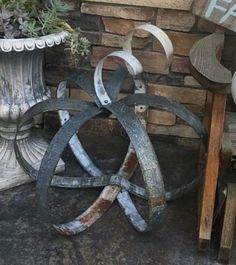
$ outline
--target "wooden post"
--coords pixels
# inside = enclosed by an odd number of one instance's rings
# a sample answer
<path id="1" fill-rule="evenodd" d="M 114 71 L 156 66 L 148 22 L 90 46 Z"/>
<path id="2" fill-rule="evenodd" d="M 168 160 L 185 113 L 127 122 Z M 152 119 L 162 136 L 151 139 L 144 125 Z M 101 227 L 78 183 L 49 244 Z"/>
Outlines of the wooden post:
<path id="1" fill-rule="evenodd" d="M 224 121 L 226 102 L 227 96 L 226 89 L 231 82 L 231 73 L 221 65 L 218 59 L 220 56 L 220 48 L 222 48 L 224 43 L 224 33 L 220 32 L 217 32 L 206 37 L 197 42 L 193 47 L 190 52 L 191 71 L 193 75 L 205 88 L 213 91 L 212 107 L 207 106 L 208 110 L 211 109 L 211 113 L 207 112 L 204 121 L 205 125 L 209 126 L 209 139 L 207 153 L 207 157 L 205 166 L 199 213 L 199 249 L 205 249 L 209 247 L 211 238 L 213 216 L 215 203 L 216 187 L 217 185 L 219 169 L 221 144 Z"/>
<path id="2" fill-rule="evenodd" d="M 210 129 L 207 158 L 204 176 L 204 180 L 202 198 L 200 213 L 199 236 L 199 248 L 204 249 L 208 248 L 211 240 L 212 224 L 214 210 L 216 189 L 218 177 L 219 170 L 220 156 L 221 140 L 222 136 L 225 112 L 226 100 L 227 95 L 221 94 L 214 94 L 213 99 L 212 113 Z"/>
<path id="3" fill-rule="evenodd" d="M 220 247 L 219 251 L 218 258 L 220 262 L 228 262 L 230 257 L 231 250 L 234 236 L 235 225 L 236 217 L 236 184 L 234 183 L 229 183 L 228 186 L 227 197 L 225 207 L 224 217 L 223 222 L 221 238 Z"/>

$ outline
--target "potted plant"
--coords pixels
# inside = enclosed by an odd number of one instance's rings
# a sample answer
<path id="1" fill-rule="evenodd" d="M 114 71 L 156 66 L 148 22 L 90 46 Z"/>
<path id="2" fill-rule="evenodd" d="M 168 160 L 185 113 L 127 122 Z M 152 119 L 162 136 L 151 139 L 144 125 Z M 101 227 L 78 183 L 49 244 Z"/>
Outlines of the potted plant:
<path id="1" fill-rule="evenodd" d="M 86 55 L 89 50 L 89 42 L 82 36 L 80 32 L 73 30 L 65 21 L 60 18 L 61 14 L 67 11 L 67 6 L 59 0 L 0 0 L 0 137 L 0 190 L 6 189 L 26 182 L 30 180 L 18 164 L 14 152 L 13 143 L 18 119 L 28 109 L 35 104 L 50 97 L 49 91 L 45 84 L 43 67 L 44 65 L 44 52 L 45 48 L 60 44 L 66 42 L 71 52 L 72 60 L 75 64 L 79 55 Z M 23 128 L 18 144 L 20 147 L 25 159 L 29 161 L 35 168 L 39 167 L 43 155 L 47 147 L 47 143 L 39 136 L 34 135 L 29 131 L 34 126 L 33 122 Z M 57 170 L 59 171 L 64 169 L 64 163 L 61 161 L 58 165 Z"/>

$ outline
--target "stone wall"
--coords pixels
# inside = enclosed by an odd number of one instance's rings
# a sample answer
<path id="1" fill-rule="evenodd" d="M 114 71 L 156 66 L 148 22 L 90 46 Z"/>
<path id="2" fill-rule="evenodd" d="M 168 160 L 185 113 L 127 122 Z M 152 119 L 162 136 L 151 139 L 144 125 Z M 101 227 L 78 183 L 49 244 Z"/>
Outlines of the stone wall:
<path id="1" fill-rule="evenodd" d="M 91 54 L 86 59 L 82 59 L 78 68 L 71 67 L 69 57 L 67 53 L 63 52 L 63 47 L 56 49 L 50 49 L 47 54 L 47 83 L 51 86 L 57 86 L 58 82 L 70 74 L 76 72 L 87 71 L 92 72 L 98 61 L 113 50 L 120 49 L 125 34 L 135 26 L 144 23 L 151 23 L 165 30 L 173 43 L 174 49 L 174 58 L 168 74 L 165 69 L 165 57 L 162 49 L 159 43 L 146 33 L 139 32 L 134 39 L 133 43 L 134 53 L 144 66 L 145 78 L 148 82 L 148 92 L 153 94 L 165 96 L 183 104 L 200 117 L 204 115 L 206 96 L 206 91 L 194 80 L 189 71 L 189 62 L 188 55 L 192 46 L 197 40 L 214 31 L 216 26 L 211 23 L 195 17 L 190 11 L 192 0 L 108 0 L 89 0 L 82 2 L 67 0 L 71 10 L 65 15 L 69 23 L 74 27 L 79 26 L 92 44 Z M 198 139 L 193 129 L 172 114 L 162 111 L 151 109 L 149 113 L 149 121 L 147 129 L 150 134 L 157 134 L 170 135 L 194 139 Z M 99 133 L 118 134 L 123 131 L 113 116 L 111 119 L 91 121 L 85 126 L 84 130 Z M 229 31 L 222 57 L 226 66 L 231 67 L 232 60 L 234 55 L 233 46 L 236 40 Z M 69 84 L 68 93 L 71 98 L 77 98 L 91 100 L 87 94 L 72 84 Z M 131 93 L 133 88 L 132 83 L 128 80 L 121 92 L 121 97 Z M 116 68 L 120 63 L 113 59 L 109 61 L 105 65 L 107 72 Z"/>

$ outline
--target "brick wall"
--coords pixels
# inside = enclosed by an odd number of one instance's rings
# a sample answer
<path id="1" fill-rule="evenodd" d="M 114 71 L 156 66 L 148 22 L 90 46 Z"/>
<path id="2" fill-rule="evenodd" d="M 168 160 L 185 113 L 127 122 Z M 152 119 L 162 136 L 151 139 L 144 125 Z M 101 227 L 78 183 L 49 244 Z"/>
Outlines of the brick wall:
<path id="1" fill-rule="evenodd" d="M 52 87 L 57 86 L 58 82 L 70 74 L 75 72 L 86 71 L 92 72 L 98 61 L 103 57 L 112 51 L 121 48 L 123 38 L 126 33 L 135 26 L 144 23 L 151 23 L 165 30 L 173 43 L 174 49 L 174 58 L 168 74 L 165 69 L 165 61 L 163 51 L 159 43 L 146 33 L 140 32 L 135 36 L 133 43 L 134 53 L 144 66 L 145 78 L 148 82 L 148 92 L 153 94 L 165 96 L 183 104 L 200 117 L 202 117 L 205 109 L 206 91 L 194 80 L 189 71 L 189 64 L 188 55 L 192 46 L 196 41 L 215 30 L 215 25 L 211 23 L 195 17 L 190 11 L 192 0 L 113 0 L 90 0 L 79 2 L 74 0 L 67 0 L 71 10 L 65 16 L 73 27 L 79 26 L 92 44 L 92 49 L 89 57 L 81 60 L 78 68 L 69 67 L 69 56 L 63 51 L 63 47 L 48 50 L 47 55 L 47 83 Z M 149 133 L 156 134 L 170 135 L 194 139 L 198 139 L 193 129 L 172 114 L 165 112 L 152 109 L 149 113 L 149 123 L 147 128 Z M 116 120 L 113 117 L 108 120 L 91 121 L 85 126 L 84 130 L 98 133 L 120 134 L 122 130 Z M 226 66 L 231 67 L 235 37 L 229 31 L 222 57 Z M 69 84 L 68 93 L 70 97 L 91 100 L 87 94 L 72 84 Z M 110 60 L 105 66 L 106 70 L 105 75 L 111 70 L 115 69 L 120 63 L 115 60 Z M 132 83 L 128 80 L 127 85 L 123 87 L 121 96 L 132 93 Z"/>

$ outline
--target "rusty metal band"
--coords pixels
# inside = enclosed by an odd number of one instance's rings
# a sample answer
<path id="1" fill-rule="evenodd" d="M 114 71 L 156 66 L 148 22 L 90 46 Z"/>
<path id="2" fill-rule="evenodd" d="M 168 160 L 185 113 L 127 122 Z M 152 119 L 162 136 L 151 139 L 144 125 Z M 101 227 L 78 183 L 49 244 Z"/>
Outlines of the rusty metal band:
<path id="1" fill-rule="evenodd" d="M 62 109 L 79 110 L 84 109 L 89 105 L 86 103 L 69 100 L 49 100 L 52 102 L 43 102 L 39 103 L 30 109 L 26 115 L 22 117 L 22 121 L 18 124 L 21 126 L 35 115 L 39 114 L 39 113 L 56 109 Z M 183 108 L 180 104 L 172 102 L 161 97 L 157 96 L 150 96 L 155 98 L 151 99 L 149 95 L 136 95 L 134 96 L 130 96 L 123 101 L 127 101 L 129 105 L 135 104 L 135 103 L 139 104 L 141 102 L 154 107 L 158 107 L 166 110 L 170 110 L 180 116 L 178 112 L 174 109 L 177 107 Z M 78 183 L 80 178 L 56 177 L 55 175 L 55 179 L 50 183 L 54 186 L 69 187 L 75 186 L 73 187 L 79 187 L 80 185 Z M 174 191 L 166 193 L 166 198 L 171 200 L 171 197 L 176 196 L 181 193 L 186 193 L 186 189 L 191 189 L 191 187 L 193 182 L 189 184 L 185 187 L 182 187 Z M 199 125 L 195 126 L 193 123 L 194 128 L 200 136 L 205 134 L 203 127 L 199 132 Z M 192 113 L 189 117 L 189 113 L 186 115 L 180 117 L 188 122 L 188 117 L 192 121 L 194 121 L 196 117 L 192 117 Z M 122 191 L 122 195 L 127 197 L 128 196 L 127 192 Z M 131 156 L 135 157 L 135 151 L 131 152 Z M 120 190 L 118 187 L 113 187 L 113 193 L 116 189 Z M 149 97 L 149 102 L 144 100 L 145 97 Z M 87 179 L 88 183 L 89 181 L 92 186 L 92 179 Z M 88 187 L 85 181 L 82 186 Z M 129 206 L 125 211 L 127 214 L 127 209 L 131 210 Z M 145 231 L 143 222 L 141 226 Z M 83 225 L 84 229 L 89 224 Z M 140 227 L 140 222 L 138 222 L 138 226 Z M 37 172 L 33 175 L 37 176 Z M 81 221 L 85 219 L 81 217 Z M 17 154 L 19 153 L 19 149 L 16 153 Z M 110 189 L 105 188 L 106 191 Z M 63 228 L 59 226 L 58 229 Z M 69 235 L 69 228 L 67 232 Z M 121 196 L 118 197 L 122 200 Z M 107 194 L 105 191 L 103 194 Z M 116 196 L 113 196 L 115 200 Z M 131 215 L 134 215 L 133 211 Z M 183 113 L 183 110 L 180 111 Z M 86 217 L 86 214 L 83 215 Z M 137 227 L 137 221 L 136 224 Z"/>
<path id="2" fill-rule="evenodd" d="M 47 198 L 46 200 L 47 195 L 45 191 L 50 184 L 53 173 L 54 165 L 56 165 L 58 161 L 55 161 L 60 158 L 60 155 L 67 143 L 65 140 L 65 135 L 62 135 L 58 142 L 52 141 L 47 151 L 46 152 L 39 171 L 38 176 L 37 187 L 40 187 L 39 199 L 44 215 L 47 211 L 46 210 Z M 74 128 L 74 132 L 73 130 L 71 135 L 70 133 L 71 129 L 73 129 L 71 126 L 77 117 L 74 117 L 65 124 L 61 130 L 65 132 L 68 141 L 72 135 L 76 132 L 77 128 Z M 92 112 L 95 111 L 97 115 L 102 111 L 92 106 L 90 106 L 80 115 L 79 115 L 84 123 L 86 121 L 85 116 L 90 118 L 93 117 Z M 146 170 L 147 174 L 153 170 L 150 166 L 150 164 L 143 166 Z M 29 113 L 26 113 L 26 116 L 28 116 L 28 120 L 25 116 L 23 119 L 25 122 L 33 117 L 28 115 Z M 138 126 L 142 126 L 137 118 L 136 122 L 138 122 Z M 155 156 L 154 150 L 151 150 L 152 154 Z M 23 122 L 20 122 L 20 126 L 24 124 Z M 156 165 L 156 162 L 150 163 Z M 133 115 L 132 119 L 137 116 Z M 142 166 L 145 163 L 141 162 Z M 155 211 L 151 214 L 154 215 Z M 69 126 L 68 123 L 72 123 Z M 151 201 L 151 202 L 153 206 L 153 201 Z M 47 106 L 49 105 L 47 101 Z M 31 113 L 33 113 L 32 108 Z M 143 130 L 146 134 L 144 128 Z M 50 146 L 52 147 L 50 151 Z M 57 147 L 55 151 L 55 146 Z M 43 105 L 43 102 L 40 104 Z M 126 112 L 129 109 L 127 108 Z M 53 165 L 52 161 L 54 161 Z M 34 113 L 37 114 L 38 112 Z M 54 140 L 55 136 L 53 139 Z M 146 139 L 145 142 L 146 144 Z"/>
<path id="3" fill-rule="evenodd" d="M 116 186 L 117 194 L 120 195 L 116 197 L 112 186 L 107 186 L 104 191 L 94 203 L 87 211 L 90 218 L 89 224 L 94 223 L 97 219 L 101 218 L 108 208 L 116 198 L 121 206 L 125 214 L 130 222 L 138 231 L 142 232 L 147 230 L 147 224 L 140 215 L 134 205 L 132 200 L 129 195 L 129 192 L 135 194 L 131 191 L 127 192 L 125 188 L 123 186 L 123 191 L 119 193 L 120 188 Z M 77 135 L 73 135 L 69 143 L 71 149 L 80 165 L 91 175 L 95 177 L 99 176 L 102 177 L 103 173 L 96 166 L 90 158 L 80 142 Z M 127 74 L 127 69 L 119 69 L 116 70 L 106 86 L 107 91 L 112 100 L 116 100 L 118 94 L 123 80 Z M 135 169 L 138 163 L 135 153 L 131 144 L 130 145 L 127 154 L 121 167 L 119 173 L 124 176 L 128 179 L 132 176 Z M 96 103 L 98 99 L 94 96 L 95 90 L 88 77 L 86 81 L 77 77 L 73 81 L 77 83 L 80 87 L 87 91 L 90 95 L 94 97 Z M 65 82 L 61 82 L 58 87 L 57 94 L 57 98 L 65 97 L 66 84 Z M 60 120 L 62 126 L 70 117 L 68 111 L 58 111 L 59 116 Z M 105 198 L 102 198 L 103 194 L 110 194 L 114 197 L 108 200 L 105 208 L 103 202 Z M 54 226 L 61 231 L 66 231 L 62 229 L 70 224 L 65 224 L 61 226 Z M 90 181 L 87 178 L 86 180 L 89 184 L 94 183 L 98 181 L 98 177 L 96 180 Z M 143 193 L 141 197 L 147 199 L 146 190 L 144 195 Z M 94 211 L 93 208 L 97 209 L 100 208 L 99 212 Z M 76 181 L 73 182 L 74 187 L 76 187 Z M 77 183 L 79 187 L 84 186 L 79 183 Z M 77 217 L 78 220 L 82 215 Z M 99 207 L 100 203 L 103 207 Z M 87 225 L 82 227 L 88 227 Z M 58 183 L 55 184 L 58 186 Z M 68 185 L 68 181 L 66 184 Z M 136 195 L 140 197 L 140 195 Z"/>
<path id="4" fill-rule="evenodd" d="M 134 221 L 133 224 L 138 230 L 143 231 L 147 230 L 147 226 L 145 222 L 138 213 L 133 204 L 128 203 L 129 201 L 132 202 L 127 191 L 127 189 L 134 194 L 143 198 L 147 198 L 144 188 L 137 187 L 120 176 L 118 175 L 112 176 L 105 176 L 101 177 L 99 185 L 98 178 L 94 179 L 90 178 L 83 179 L 78 177 L 76 180 L 81 179 L 79 184 L 77 180 L 77 186 L 84 187 L 90 183 L 95 183 L 100 186 L 108 184 L 113 184 L 117 185 L 116 189 L 120 190 L 120 187 L 124 189 L 123 191 L 119 193 L 117 198 L 121 205 L 125 205 L 124 210 L 127 216 L 129 216 L 131 221 L 135 219 L 135 223 Z M 181 187 L 177 192 L 167 192 L 165 196 L 169 199 L 174 197 L 181 193 L 184 193 L 194 185 L 196 181 L 194 181 L 185 187 Z M 133 166 L 128 169 L 129 172 L 133 171 L 136 167 L 136 163 L 134 158 L 136 154 L 133 152 L 128 152 L 127 157 L 127 163 L 133 156 Z M 118 89 L 114 91 L 116 91 L 113 95 L 111 91 L 109 93 L 109 86 L 106 86 L 107 91 L 107 95 L 111 101 L 114 101 L 118 93 Z M 85 221 L 86 217 L 86 213 L 89 214 L 87 210 L 81 217 L 81 220 Z M 94 209 L 98 209 L 97 206 L 99 206 L 99 201 L 98 203 L 93 205 L 93 207 L 90 207 L 90 210 Z M 92 224 L 91 220 L 87 220 L 87 224 Z M 56 179 L 60 182 L 64 178 L 59 178 Z M 102 202 L 102 198 L 105 193 L 102 193 L 100 202 Z M 99 99 L 95 98 L 96 103 L 98 104 L 98 100 Z M 114 78 L 114 83 L 118 82 Z M 110 196 L 112 193 L 111 185 Z M 132 151 L 132 145 L 129 150 Z M 100 76 L 100 82 L 102 79 L 100 74 Z M 110 103 L 107 100 L 106 104 Z M 59 184 L 54 182 L 54 184 L 59 185 Z M 66 180 L 66 186 L 68 183 Z M 74 181 L 74 187 L 76 186 Z M 57 227 L 61 229 L 63 227 Z M 56 180 L 55 176 L 53 179 Z M 92 92 L 93 96 L 95 94 Z M 84 154 L 79 154 L 80 156 Z M 114 183 L 114 178 L 116 180 Z M 106 186 L 105 190 L 108 188 Z M 74 229 L 74 225 L 73 227 L 72 231 Z M 78 142 L 75 143 L 78 145 Z M 122 171 L 125 173 L 125 170 Z M 105 89 L 103 85 L 104 91 Z M 87 156 L 85 160 L 88 158 Z M 117 196 L 113 196 L 114 198 Z M 93 91 L 92 89 L 89 90 Z M 132 69 L 132 63 L 131 66 Z M 69 234 L 69 228 L 68 232 Z"/>
<path id="5" fill-rule="evenodd" d="M 201 123 L 199 119 L 183 106 L 178 103 L 174 102 L 163 97 L 152 95 L 145 95 L 139 94 L 130 96 L 122 100 L 128 105 L 143 104 L 153 107 L 168 111 L 173 113 L 191 125 L 196 132 L 200 136 L 206 144 L 207 140 L 207 133 L 205 129 Z M 147 229 L 147 225 L 143 226 L 145 222 L 138 213 L 133 204 L 131 200 L 127 191 L 123 191 L 119 193 L 117 198 L 126 215 L 129 215 L 130 220 L 138 231 L 143 231 Z M 196 178 L 189 183 L 181 187 L 179 187 L 171 191 L 167 191 L 165 195 L 167 201 L 172 200 L 184 195 L 193 189 L 197 184 L 200 179 Z M 67 234 L 71 233 L 72 234 L 77 232 L 74 230 L 72 231 L 70 227 L 76 228 L 76 223 L 80 224 L 78 216 L 75 221 L 59 226 L 55 226 L 59 231 L 63 233 L 66 231 Z M 133 163 L 135 160 L 135 153 L 133 153 Z M 109 187 L 104 188 L 107 190 L 106 195 L 109 191 Z M 99 206 L 99 198 L 95 204 Z M 88 213 L 94 211 L 88 209 L 86 212 Z M 100 208 L 99 215 L 103 214 L 102 213 Z M 112 191 L 114 195 L 114 188 Z M 91 219 L 95 220 L 91 216 Z"/>
<path id="6" fill-rule="evenodd" d="M 118 119 L 121 123 L 129 136 L 137 154 L 146 185 L 146 188 L 149 199 L 150 213 L 150 226 L 158 222 L 160 213 L 164 206 L 165 202 L 164 186 L 159 166 L 155 153 L 148 137 L 144 128 L 136 116 L 129 108 L 122 104 L 118 102 L 106 106 L 106 108 L 116 115 Z M 150 156 L 143 156 L 147 152 Z M 66 130 L 68 135 L 68 128 L 63 130 Z M 45 172 L 45 170 L 42 171 Z"/>

